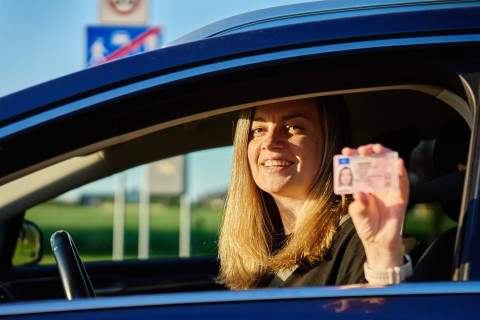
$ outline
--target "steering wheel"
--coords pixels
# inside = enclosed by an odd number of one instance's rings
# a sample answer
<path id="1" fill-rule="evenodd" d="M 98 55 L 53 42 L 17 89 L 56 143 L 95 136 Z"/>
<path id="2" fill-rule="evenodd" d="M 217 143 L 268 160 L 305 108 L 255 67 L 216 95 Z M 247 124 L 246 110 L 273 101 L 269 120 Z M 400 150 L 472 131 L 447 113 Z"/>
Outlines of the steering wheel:
<path id="1" fill-rule="evenodd" d="M 70 300 L 78 298 L 95 297 L 95 293 L 87 273 L 78 253 L 72 238 L 66 231 L 61 230 L 55 232 L 51 237 L 50 241 L 52 250 L 59 269 L 61 280 L 67 299 Z"/>

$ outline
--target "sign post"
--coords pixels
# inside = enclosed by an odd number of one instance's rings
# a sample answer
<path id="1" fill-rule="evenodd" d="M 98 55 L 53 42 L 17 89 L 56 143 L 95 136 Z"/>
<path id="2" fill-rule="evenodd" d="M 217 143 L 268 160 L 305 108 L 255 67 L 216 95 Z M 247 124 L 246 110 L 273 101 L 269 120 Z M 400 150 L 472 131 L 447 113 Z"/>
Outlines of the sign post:
<path id="1" fill-rule="evenodd" d="M 87 67 L 93 67 L 117 59 L 160 48 L 161 27 L 148 26 L 149 4 L 148 0 L 99 0 L 99 19 L 101 25 L 87 27 L 86 63 Z M 122 261 L 124 252 L 125 206 L 125 178 L 121 172 L 118 176 L 113 219 L 114 229 L 112 259 Z M 145 184 L 140 196 L 139 231 L 139 259 L 148 258 L 149 250 L 150 199 L 149 176 L 145 175 Z"/>

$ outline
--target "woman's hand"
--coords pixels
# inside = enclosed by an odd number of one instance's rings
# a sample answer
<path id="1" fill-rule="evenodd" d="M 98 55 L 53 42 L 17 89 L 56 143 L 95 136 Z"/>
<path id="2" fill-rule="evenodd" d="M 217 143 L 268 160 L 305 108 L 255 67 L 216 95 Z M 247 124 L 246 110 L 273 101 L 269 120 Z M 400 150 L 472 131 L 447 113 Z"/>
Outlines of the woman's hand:
<path id="1" fill-rule="evenodd" d="M 392 191 L 372 193 L 368 193 L 360 192 L 353 194 L 354 201 L 349 205 L 349 213 L 355 226 L 358 235 L 362 242 L 365 249 L 368 264 L 371 269 L 381 271 L 398 266 L 403 265 L 404 247 L 402 243 L 402 237 L 401 232 L 402 228 L 409 195 L 409 184 L 407 172 L 402 159 L 398 159 L 395 170 L 399 178 L 399 189 Z M 368 155 L 385 153 L 391 151 L 380 144 L 371 144 L 360 147 L 356 149 L 346 148 L 342 149 L 342 154 L 346 156 L 359 155 Z"/>

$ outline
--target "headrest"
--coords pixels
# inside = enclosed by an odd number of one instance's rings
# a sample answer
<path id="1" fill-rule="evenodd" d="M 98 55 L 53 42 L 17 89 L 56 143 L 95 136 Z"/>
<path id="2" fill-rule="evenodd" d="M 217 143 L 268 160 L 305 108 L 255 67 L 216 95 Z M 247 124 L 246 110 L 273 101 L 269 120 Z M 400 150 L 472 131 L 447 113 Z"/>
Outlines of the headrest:
<path id="1" fill-rule="evenodd" d="M 375 143 L 380 143 L 386 147 L 393 150 L 397 151 L 400 157 L 405 160 L 405 164 L 408 169 L 409 161 L 410 157 L 413 149 L 417 146 L 421 138 L 421 134 L 419 128 L 415 127 L 404 127 L 384 133 L 378 136 L 370 142 Z"/>
<path id="2" fill-rule="evenodd" d="M 442 201 L 440 202 L 446 214 L 454 221 L 458 221 L 460 209 L 462 193 L 469 146 L 470 130 L 464 120 L 459 117 L 448 123 L 438 136 L 435 143 L 433 154 L 433 166 L 435 178 L 439 179 L 444 176 L 443 180 L 438 180 L 439 186 L 450 193 L 450 197 L 439 197 Z M 456 180 L 449 180 L 444 177 L 457 177 Z"/>
<path id="3" fill-rule="evenodd" d="M 467 124 L 461 118 L 456 118 L 446 125 L 446 126 L 439 134 L 436 140 L 433 153 L 433 164 L 435 177 L 439 177 L 456 172 L 465 170 L 466 166 L 469 144 L 470 130 Z"/>
<path id="4" fill-rule="evenodd" d="M 462 195 L 469 144 L 470 130 L 467 124 L 460 118 L 456 118 L 448 123 L 437 136 L 433 151 L 433 170 L 434 178 L 419 186 L 412 189 L 409 202 L 412 203 L 432 202 L 441 200 L 440 203 L 447 216 L 452 220 L 458 222 Z"/>

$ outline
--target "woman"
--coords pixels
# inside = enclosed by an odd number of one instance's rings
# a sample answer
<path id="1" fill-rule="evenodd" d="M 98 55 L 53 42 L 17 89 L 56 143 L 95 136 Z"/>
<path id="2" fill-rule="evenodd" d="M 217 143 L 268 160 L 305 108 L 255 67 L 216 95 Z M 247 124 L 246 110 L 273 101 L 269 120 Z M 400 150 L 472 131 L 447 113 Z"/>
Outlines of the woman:
<path id="1" fill-rule="evenodd" d="M 276 103 L 242 111 L 235 131 L 232 174 L 224 218 L 219 241 L 219 254 L 221 263 L 220 280 L 230 289 L 245 289 L 266 286 L 295 286 L 344 284 L 365 282 L 365 276 L 371 283 L 383 284 L 385 276 L 397 271 L 404 263 L 404 250 L 400 233 L 408 197 L 408 179 L 402 160 L 398 161 L 396 170 L 401 182 L 399 191 L 377 194 L 356 193 L 352 197 L 333 195 L 332 157 L 339 152 L 347 156 L 359 154 L 364 155 L 387 152 L 386 148 L 378 144 L 363 146 L 357 149 L 343 148 L 347 142 L 344 121 L 345 109 L 338 98 L 328 97 L 320 99 L 307 99 Z"/>

